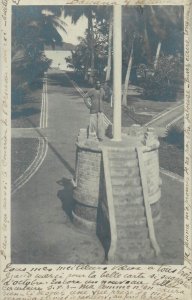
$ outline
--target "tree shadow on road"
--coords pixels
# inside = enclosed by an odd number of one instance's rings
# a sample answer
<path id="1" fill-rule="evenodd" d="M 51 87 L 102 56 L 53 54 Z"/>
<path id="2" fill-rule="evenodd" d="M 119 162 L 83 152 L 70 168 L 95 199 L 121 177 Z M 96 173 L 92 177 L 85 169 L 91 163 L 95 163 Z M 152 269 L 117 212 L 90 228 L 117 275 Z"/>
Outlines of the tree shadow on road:
<path id="1" fill-rule="evenodd" d="M 60 190 L 59 190 L 57 194 L 57 196 L 60 200 L 62 204 L 62 207 L 65 212 L 69 217 L 71 221 L 73 221 L 73 217 L 72 212 L 74 206 L 73 193 L 73 187 L 71 181 L 71 179 L 62 177 L 64 178 L 60 179 L 62 180 L 57 181 L 57 185 L 58 184 L 64 188 Z"/>
<path id="2" fill-rule="evenodd" d="M 29 121 L 29 122 L 33 127 L 40 137 L 43 138 L 48 145 L 50 150 L 52 150 L 52 151 L 63 164 L 68 171 L 69 171 L 73 176 L 75 172 L 74 170 L 71 166 L 63 157 L 53 145 L 53 144 L 46 140 L 45 135 L 44 137 L 44 133 L 43 135 L 40 130 L 36 128 L 35 124 L 30 120 Z"/>
<path id="3" fill-rule="evenodd" d="M 51 85 L 55 85 L 65 87 L 73 87 L 72 85 L 64 73 L 53 73 L 48 75 L 48 84 Z"/>

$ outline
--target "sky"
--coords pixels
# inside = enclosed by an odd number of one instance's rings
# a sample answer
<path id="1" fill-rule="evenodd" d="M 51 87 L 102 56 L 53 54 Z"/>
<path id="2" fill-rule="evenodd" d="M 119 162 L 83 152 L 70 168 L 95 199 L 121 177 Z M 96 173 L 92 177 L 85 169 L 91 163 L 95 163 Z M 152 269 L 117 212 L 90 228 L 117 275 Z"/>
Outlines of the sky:
<path id="1" fill-rule="evenodd" d="M 61 35 L 63 39 L 64 42 L 69 43 L 76 45 L 79 43 L 78 38 L 80 36 L 84 36 L 85 30 L 86 30 L 88 26 L 88 22 L 86 17 L 84 16 L 82 16 L 76 24 L 72 24 L 71 21 L 71 17 L 68 17 L 64 19 L 65 23 L 67 24 L 66 28 L 67 34 L 63 32 L 64 31 L 58 29 L 58 31 Z"/>
<path id="2" fill-rule="evenodd" d="M 74 44 L 72 45 L 76 45 L 79 43 L 78 38 L 79 37 L 83 37 L 88 26 L 88 22 L 86 17 L 84 16 L 81 17 L 76 24 L 72 24 L 71 21 L 71 17 L 64 18 L 62 15 L 62 21 L 63 19 L 66 24 L 66 29 L 67 33 L 58 28 L 57 29 L 60 34 L 62 37 L 64 42 Z M 68 70 L 67 65 L 65 58 L 71 56 L 71 51 L 65 51 L 65 55 L 63 52 L 59 51 L 45 51 L 46 56 L 50 59 L 52 59 L 52 66 L 54 67 L 58 67 L 59 63 L 61 65 L 64 70 Z"/>

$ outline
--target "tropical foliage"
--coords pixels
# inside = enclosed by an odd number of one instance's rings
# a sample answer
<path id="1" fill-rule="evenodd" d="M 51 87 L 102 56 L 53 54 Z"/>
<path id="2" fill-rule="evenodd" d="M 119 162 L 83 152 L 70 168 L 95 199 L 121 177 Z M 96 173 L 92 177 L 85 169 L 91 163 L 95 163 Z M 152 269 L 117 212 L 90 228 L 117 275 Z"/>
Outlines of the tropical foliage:
<path id="1" fill-rule="evenodd" d="M 92 71 L 90 62 L 91 60 L 91 53 L 92 49 L 90 49 L 89 44 L 88 32 L 87 31 L 84 38 L 80 37 L 79 39 L 79 43 L 76 47 L 75 51 L 72 51 L 72 59 L 68 58 L 68 62 L 72 63 L 77 71 L 82 73 L 83 76 L 90 81 L 90 76 L 94 81 L 96 77 L 101 80 L 105 80 L 105 74 L 104 70 L 107 64 L 108 56 L 108 37 L 105 33 L 106 27 L 109 25 L 105 23 L 98 23 L 93 26 L 93 49 L 94 63 L 94 67 Z"/>
<path id="2" fill-rule="evenodd" d="M 81 5 L 79 6 L 66 6 L 64 10 L 66 16 L 71 16 L 72 23 L 76 24 L 79 19 L 83 16 L 87 17 L 88 23 L 88 27 L 84 38 L 80 38 L 80 43 L 73 54 L 73 64 L 77 70 L 83 71 L 84 77 L 89 80 L 90 83 L 93 83 L 95 75 L 99 75 L 101 76 L 103 75 L 101 70 L 106 59 L 111 57 L 111 50 L 107 57 L 107 52 L 108 42 L 111 46 L 112 37 L 112 33 L 110 29 L 109 39 L 108 36 L 109 21 L 112 23 L 111 16 L 111 11 L 112 11 L 110 6 L 98 6 L 92 5 L 86 6 Z M 110 64 L 112 60 L 108 59 L 108 64 Z M 110 69 L 110 65 L 108 69 Z"/>
<path id="3" fill-rule="evenodd" d="M 150 69 L 153 71 L 149 75 L 144 78 L 142 84 L 143 88 L 143 94 L 144 98 L 148 99 L 166 101 L 175 99 L 179 88 L 179 84 L 181 76 L 183 64 L 183 57 L 179 55 L 167 55 L 169 56 L 162 55 L 158 60 L 156 68 Z"/>
<path id="4" fill-rule="evenodd" d="M 50 62 L 44 54 L 44 45 L 51 45 L 54 50 L 56 44 L 61 44 L 62 40 L 61 36 L 58 32 L 58 28 L 67 31 L 67 27 L 64 21 L 61 17 L 64 11 L 64 17 L 71 17 L 71 21 L 75 24 L 84 15 L 87 19 L 88 27 L 84 36 L 79 38 L 79 43 L 76 48 L 72 53 L 72 59 L 68 59 L 71 64 L 75 66 L 76 71 L 80 72 L 89 83 L 93 83 L 95 78 L 98 77 L 102 80 L 112 81 L 113 74 L 111 73 L 113 62 L 112 32 L 113 16 L 111 6 L 82 5 L 65 6 L 13 6 L 12 18 L 12 91 L 14 95 L 21 93 L 37 79 L 41 78 L 44 72 L 49 67 Z M 167 98 L 175 97 L 176 93 L 176 84 L 179 80 L 177 71 L 183 64 L 183 6 L 148 6 L 123 6 L 122 25 L 122 34 L 123 38 L 122 51 L 123 104 L 127 104 L 127 99 L 129 83 L 131 81 L 136 84 L 140 84 L 138 80 L 138 74 L 143 67 L 144 79 L 141 83 L 144 88 L 144 96 L 152 98 Z M 151 69 L 151 76 L 146 75 Z"/>
<path id="5" fill-rule="evenodd" d="M 157 99 L 156 98 L 168 100 L 172 97 L 174 98 L 177 92 L 176 84 L 183 76 L 182 72 L 177 71 L 182 69 L 183 61 L 183 8 L 180 6 L 123 6 L 122 27 L 123 40 L 122 49 L 122 67 L 123 89 L 123 103 L 127 104 L 128 85 L 131 80 L 135 84 L 139 84 L 138 75 L 142 66 L 145 66 L 145 82 L 141 82 L 144 87 L 144 96 Z M 113 62 L 112 35 L 112 11 L 111 7 L 104 7 L 91 6 L 83 8 L 79 12 L 74 8 L 69 7 L 70 15 L 75 23 L 83 13 L 89 20 L 91 11 L 91 31 L 89 26 L 84 38 L 81 38 L 79 43 L 72 55 L 72 63 L 78 71 L 81 71 L 85 79 L 91 79 L 92 82 L 95 76 L 99 76 L 101 80 L 112 80 L 113 75 L 111 71 Z M 152 75 L 146 77 L 147 73 Z M 91 43 L 90 40 L 90 31 L 91 33 Z"/>
<path id="6" fill-rule="evenodd" d="M 164 138 L 166 142 L 170 144 L 175 145 L 179 148 L 184 149 L 184 130 L 180 127 L 176 125 L 172 125 L 168 130 L 166 137 Z"/>
<path id="7" fill-rule="evenodd" d="M 61 44 L 62 39 L 57 30 L 57 26 L 65 31 L 65 23 L 60 18 L 62 7 L 56 6 L 12 6 L 12 45 L 11 49 L 12 69 L 12 101 L 16 103 L 20 102 L 28 88 L 35 82 L 39 82 L 39 78 L 41 78 L 50 65 L 51 61 L 47 59 L 44 53 L 44 45 L 52 45 L 53 49 L 56 44 Z"/>
<path id="8" fill-rule="evenodd" d="M 176 95 L 177 89 L 175 84 L 176 80 L 171 80 L 171 76 L 172 76 L 179 81 L 178 74 L 180 75 L 180 82 L 182 77 L 182 72 L 178 72 L 178 70 L 182 70 L 183 44 L 183 8 L 180 6 L 151 6 L 149 5 L 141 7 L 142 6 L 125 7 L 123 11 L 123 78 L 125 78 L 124 85 L 123 103 L 127 105 L 127 95 L 129 80 L 132 80 L 133 83 L 138 84 L 137 72 L 142 68 L 139 67 L 145 65 L 145 76 L 148 69 L 152 75 L 145 78 L 144 88 L 144 96 L 157 99 L 165 99 L 167 100 Z"/>

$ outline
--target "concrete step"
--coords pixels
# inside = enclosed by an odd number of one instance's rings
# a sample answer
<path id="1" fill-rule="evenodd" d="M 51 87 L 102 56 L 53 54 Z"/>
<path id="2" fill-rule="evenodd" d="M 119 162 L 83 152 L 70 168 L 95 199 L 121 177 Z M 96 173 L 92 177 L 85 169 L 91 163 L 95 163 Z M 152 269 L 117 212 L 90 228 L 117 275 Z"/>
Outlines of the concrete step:
<path id="1" fill-rule="evenodd" d="M 121 147 L 123 148 L 117 147 L 119 148 L 114 148 L 108 149 L 108 153 L 111 154 L 111 153 L 118 154 L 120 155 L 126 153 L 124 154 L 128 153 L 132 153 L 134 152 L 136 153 L 135 147 L 126 147 L 128 148 Z"/>
<path id="2" fill-rule="evenodd" d="M 117 221 L 117 224 L 122 227 L 127 228 L 128 231 L 129 229 L 130 224 L 132 226 L 145 226 L 147 225 L 147 221 L 145 216 L 136 218 L 135 219 L 133 215 L 132 218 L 127 214 L 124 214 L 122 217 L 122 211 L 118 213 L 117 210 L 115 213 Z M 118 221 L 118 219 L 123 218 L 123 222 L 121 224 L 121 220 Z"/>
<path id="3" fill-rule="evenodd" d="M 135 178 L 127 178 L 127 176 L 111 176 L 111 180 L 112 184 L 113 187 L 120 186 L 123 188 L 127 186 L 138 187 L 141 185 L 141 181 L 139 176 L 138 176 Z"/>
<path id="4" fill-rule="evenodd" d="M 134 167 L 138 167 L 138 160 L 136 159 L 130 160 L 130 161 L 126 159 L 127 160 L 120 158 L 110 159 L 109 157 L 109 163 L 111 168 L 119 166 L 119 167 L 121 166 L 123 168 Z"/>
<path id="5" fill-rule="evenodd" d="M 122 226 L 122 225 L 118 220 L 117 225 L 117 232 L 118 236 L 126 233 L 127 238 L 131 239 L 129 240 L 136 239 L 134 240 L 141 239 L 147 239 L 149 237 L 149 233 L 148 229 L 147 224 L 144 224 L 144 226 L 131 224 L 128 226 Z"/>
<path id="6" fill-rule="evenodd" d="M 123 190 L 121 186 L 115 186 L 117 187 L 113 187 L 113 196 L 117 198 L 115 199 L 118 199 L 118 196 L 124 196 L 128 199 L 134 199 L 143 195 L 142 191 L 142 187 L 141 186 L 133 188 L 128 186 L 123 188 Z"/>
<path id="7" fill-rule="evenodd" d="M 116 165 L 117 166 L 112 166 L 110 169 L 111 177 L 115 176 L 118 177 L 122 177 L 126 176 L 128 179 L 136 176 L 139 176 L 140 174 L 139 168 L 137 167 L 130 168 L 122 166 Z"/>
<path id="8" fill-rule="evenodd" d="M 129 160 L 136 159 L 137 159 L 137 154 L 134 150 L 134 153 L 133 151 L 131 152 L 121 152 L 123 153 L 113 152 L 109 153 L 109 159 L 120 159 L 124 160 L 131 159 Z"/>
<path id="9" fill-rule="evenodd" d="M 120 203 L 115 205 L 116 210 L 121 210 L 122 216 L 126 215 L 127 213 L 131 218 L 137 216 L 135 217 L 140 216 L 145 216 L 145 209 L 144 205 L 132 204 L 127 203 L 126 205 Z"/>
<path id="10" fill-rule="evenodd" d="M 131 198 L 126 195 L 126 196 L 119 195 L 119 196 L 114 197 L 114 204 L 117 205 L 127 205 L 127 203 L 131 205 L 144 205 L 144 201 L 143 196 L 133 197 Z"/>
<path id="11" fill-rule="evenodd" d="M 134 248 L 134 250 L 139 252 L 143 251 L 143 247 L 145 249 L 149 248 L 150 250 L 151 246 L 151 243 L 149 237 L 145 238 L 143 237 L 139 239 L 131 238 L 125 233 L 127 232 L 122 232 L 121 236 L 119 233 L 119 239 L 121 240 L 120 245 L 120 246 L 126 243 L 128 249 L 130 249 L 130 250 Z"/>
<path id="12" fill-rule="evenodd" d="M 128 263 L 126 262 L 131 260 L 135 263 L 133 264 L 137 263 L 138 259 L 140 260 L 143 259 L 143 261 L 146 261 L 147 257 L 149 259 L 152 257 L 154 257 L 154 250 L 151 248 L 146 250 L 146 252 L 143 252 L 141 253 L 137 251 L 136 252 L 134 247 L 133 249 L 126 248 L 126 252 L 125 253 L 125 248 L 124 246 L 124 251 L 121 251 L 119 255 L 118 253 L 116 256 L 116 260 L 120 263 L 118 264 L 126 264 Z"/>

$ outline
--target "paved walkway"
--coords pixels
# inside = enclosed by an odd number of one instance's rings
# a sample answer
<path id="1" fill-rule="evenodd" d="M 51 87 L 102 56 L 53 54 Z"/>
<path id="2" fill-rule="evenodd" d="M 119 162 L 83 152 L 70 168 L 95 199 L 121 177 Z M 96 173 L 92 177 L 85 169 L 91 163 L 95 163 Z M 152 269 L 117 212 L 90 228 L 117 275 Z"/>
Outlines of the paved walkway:
<path id="1" fill-rule="evenodd" d="M 160 114 L 154 117 L 151 121 L 146 124 L 155 127 L 162 127 L 160 126 L 168 127 L 184 117 L 184 105 L 185 104 L 181 103 L 171 107 L 166 111 L 161 112 Z"/>
<path id="2" fill-rule="evenodd" d="M 72 192 L 70 180 L 74 172 L 75 162 L 75 143 L 79 128 L 87 127 L 89 115 L 82 99 L 72 86 L 68 79 L 61 73 L 48 75 L 48 121 L 47 128 L 39 129 L 34 129 L 35 135 L 47 140 L 48 144 L 48 150 L 44 160 L 38 171 L 31 177 L 29 181 L 15 192 L 12 197 L 12 263 L 28 263 L 32 264 L 39 263 L 55 264 L 74 263 L 102 263 L 104 256 L 103 249 L 96 236 L 90 235 L 77 229 L 70 220 L 71 216 L 71 196 Z M 158 263 L 166 263 L 181 264 L 183 257 L 183 213 L 181 217 L 181 211 L 183 211 L 183 185 L 163 174 L 162 201 L 162 218 L 156 229 L 158 241 L 162 250 L 162 257 L 160 257 Z M 23 130 L 16 132 L 15 130 L 14 136 L 21 135 L 27 136 L 27 130 Z M 173 257 L 173 249 L 176 249 Z"/>
<path id="3" fill-rule="evenodd" d="M 17 263 L 101 263 L 103 259 L 103 250 L 97 238 L 78 231 L 73 225 L 70 220 L 71 212 L 70 204 L 71 196 L 71 190 L 70 179 L 74 173 L 75 161 L 75 144 L 79 129 L 87 126 L 89 115 L 83 101 L 62 73 L 48 76 L 48 128 L 44 129 L 31 130 L 14 130 L 14 136 L 20 136 L 25 135 L 46 137 L 48 141 L 48 150 L 45 159 L 40 168 L 30 180 L 12 196 L 12 262 Z M 55 83 L 60 80 L 61 84 Z M 89 250 L 90 255 L 86 254 Z"/>
<path id="4" fill-rule="evenodd" d="M 152 127 L 155 129 L 156 133 L 159 137 L 164 137 L 166 134 L 167 129 L 171 126 L 175 124 L 179 121 L 184 119 L 184 103 L 178 103 L 180 104 L 175 104 L 166 111 L 164 111 L 157 115 L 152 118 L 152 120 L 146 124 L 144 125 Z"/>

